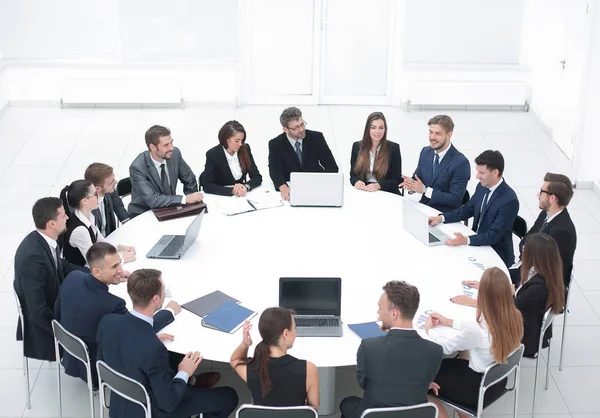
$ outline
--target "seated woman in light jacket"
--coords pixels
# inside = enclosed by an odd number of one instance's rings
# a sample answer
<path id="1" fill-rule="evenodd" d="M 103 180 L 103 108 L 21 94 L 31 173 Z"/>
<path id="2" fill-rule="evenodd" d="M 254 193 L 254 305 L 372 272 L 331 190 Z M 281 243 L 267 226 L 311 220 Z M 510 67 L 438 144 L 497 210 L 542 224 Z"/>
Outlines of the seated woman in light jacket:
<path id="1" fill-rule="evenodd" d="M 244 196 L 248 191 L 261 185 L 262 177 L 256 165 L 249 146 L 246 142 L 246 132 L 244 128 L 238 121 L 233 120 L 224 124 L 218 134 L 219 144 L 207 151 L 206 156 L 205 171 L 201 174 L 199 182 L 206 193 L 230 196 Z"/>
<path id="2" fill-rule="evenodd" d="M 398 144 L 387 140 L 387 125 L 385 117 L 382 112 L 374 112 L 368 116 L 362 140 L 353 143 L 351 155 L 350 183 L 357 189 L 371 192 L 379 190 L 399 194 L 398 184 L 402 182 L 402 168 L 400 148 Z"/>
<path id="3" fill-rule="evenodd" d="M 523 320 L 513 301 L 513 294 L 511 285 L 507 275 L 500 269 L 495 267 L 485 270 L 480 281 L 477 308 L 474 320 L 460 320 L 447 318 L 438 313 L 432 313 L 425 323 L 425 328 L 430 340 L 441 345 L 445 354 L 460 352 L 459 358 L 447 358 L 443 360 L 434 382 L 439 386 L 438 390 L 440 395 L 460 405 L 475 409 L 477 408 L 480 384 L 486 368 L 495 363 L 505 363 L 509 355 L 520 346 L 523 335 Z M 498 395 L 504 388 L 506 382 L 500 382 L 487 390 L 484 399 Z M 443 405 L 432 397 L 428 399 L 438 405 L 440 418 L 448 417 Z M 455 335 L 449 337 L 442 327 L 451 327 L 459 332 Z M 467 416 L 459 413 L 460 418 Z"/>

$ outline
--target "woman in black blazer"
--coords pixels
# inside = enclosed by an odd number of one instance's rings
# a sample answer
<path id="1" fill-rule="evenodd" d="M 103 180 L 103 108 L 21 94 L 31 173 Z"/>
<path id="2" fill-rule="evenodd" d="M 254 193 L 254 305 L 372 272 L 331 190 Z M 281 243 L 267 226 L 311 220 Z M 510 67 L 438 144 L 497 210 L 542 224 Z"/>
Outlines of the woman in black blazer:
<path id="1" fill-rule="evenodd" d="M 371 192 L 379 190 L 399 194 L 398 184 L 402 183 L 401 166 L 401 156 L 399 144 L 387 140 L 387 125 L 385 117 L 382 112 L 374 112 L 369 115 L 367 119 L 362 140 L 354 143 L 352 148 L 351 161 L 350 182 L 357 189 Z"/>
<path id="2" fill-rule="evenodd" d="M 524 322 L 524 330 L 523 343 L 525 347 L 524 357 L 536 357 L 538 353 L 539 341 L 544 314 L 551 307 L 554 314 L 559 314 L 564 310 L 565 296 L 562 261 L 557 245 L 553 238 L 543 233 L 534 233 L 527 238 L 522 253 L 521 282 L 515 293 L 515 305 L 521 311 Z M 549 327 L 544 336 L 543 347 L 547 347 L 552 336 L 552 327 Z"/>
<path id="3" fill-rule="evenodd" d="M 246 142 L 246 132 L 244 128 L 238 121 L 233 120 L 224 124 L 218 134 L 219 144 L 207 151 L 206 156 L 205 170 L 200 176 L 199 182 L 206 193 L 222 195 L 228 195 L 245 196 L 246 192 L 261 185 L 262 177 L 256 165 L 249 146 Z"/>

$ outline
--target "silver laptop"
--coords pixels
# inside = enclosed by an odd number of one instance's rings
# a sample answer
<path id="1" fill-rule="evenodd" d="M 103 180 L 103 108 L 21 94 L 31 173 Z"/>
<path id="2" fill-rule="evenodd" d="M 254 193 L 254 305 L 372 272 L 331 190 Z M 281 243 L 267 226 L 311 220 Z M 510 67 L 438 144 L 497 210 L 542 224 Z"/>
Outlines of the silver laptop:
<path id="1" fill-rule="evenodd" d="M 443 245 L 447 239 L 452 238 L 436 227 L 431 227 L 428 222 L 428 215 L 421 211 L 418 207 L 419 203 L 412 203 L 407 200 L 403 200 L 403 223 L 404 229 L 410 233 L 426 245 L 429 246 Z"/>
<path id="2" fill-rule="evenodd" d="M 198 236 L 204 214 L 203 210 L 190 224 L 187 229 L 185 235 L 164 235 L 146 255 L 147 258 L 166 259 L 180 259 L 191 245 L 195 242 Z"/>
<path id="3" fill-rule="evenodd" d="M 344 186 L 342 173 L 314 173 L 292 172 L 290 176 L 290 206 L 297 206 L 334 207 L 341 207 L 343 204 L 343 194 Z"/>
<path id="4" fill-rule="evenodd" d="M 279 287 L 279 306 L 293 310 L 296 327 L 297 335 L 304 337 L 338 337 L 343 335 L 341 316 L 341 278 L 280 278 Z"/>

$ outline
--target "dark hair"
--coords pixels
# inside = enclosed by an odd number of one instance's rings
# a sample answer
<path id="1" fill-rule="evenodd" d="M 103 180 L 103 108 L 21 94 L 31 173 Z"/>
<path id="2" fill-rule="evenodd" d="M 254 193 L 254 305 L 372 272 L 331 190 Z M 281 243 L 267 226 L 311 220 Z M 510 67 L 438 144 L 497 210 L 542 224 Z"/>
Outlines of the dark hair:
<path id="1" fill-rule="evenodd" d="M 270 346 L 276 346 L 284 330 L 292 330 L 292 311 L 288 309 L 279 307 L 273 307 L 265 309 L 260 317 L 258 326 L 262 341 L 257 344 L 254 351 L 254 357 L 247 360 L 245 364 L 259 371 L 260 380 L 263 398 L 271 390 L 271 380 L 268 372 L 268 368 L 270 359 Z"/>
<path id="2" fill-rule="evenodd" d="M 161 294 L 163 284 L 160 279 L 162 274 L 161 270 L 151 269 L 139 269 L 132 272 L 127 281 L 127 290 L 134 306 L 145 307 L 149 304 L 154 296 Z"/>
<path id="3" fill-rule="evenodd" d="M 67 214 L 71 213 L 71 208 L 75 209 L 79 209 L 81 200 L 84 198 L 89 197 L 89 187 L 94 186 L 92 182 L 88 180 L 77 180 L 66 186 L 60 191 L 60 199 L 62 200 L 64 209 Z"/>
<path id="4" fill-rule="evenodd" d="M 102 186 L 107 178 L 114 174 L 113 168 L 107 164 L 95 162 L 88 166 L 86 170 L 84 175 L 84 179 L 92 182 L 96 186 Z"/>
<path id="5" fill-rule="evenodd" d="M 391 304 L 399 310 L 404 320 L 413 319 L 418 309 L 420 300 L 420 295 L 418 290 L 415 286 L 411 285 L 404 281 L 393 280 L 386 283 L 382 288 L 385 292 Z"/>
<path id="6" fill-rule="evenodd" d="M 103 261 L 106 255 L 110 255 L 117 254 L 117 250 L 114 246 L 107 242 L 97 242 L 91 246 L 88 250 L 86 254 L 86 259 L 87 263 L 91 268 L 95 266 L 98 262 Z"/>
<path id="7" fill-rule="evenodd" d="M 160 137 L 170 136 L 171 132 L 168 128 L 158 125 L 154 125 L 148 129 L 145 134 L 145 141 L 149 150 L 151 144 L 157 147 L 160 142 Z"/>
<path id="8" fill-rule="evenodd" d="M 248 146 L 245 144 L 246 138 L 246 132 L 243 126 L 237 120 L 232 120 L 225 123 L 219 131 L 218 136 L 219 141 L 220 145 L 227 149 L 227 140 L 232 137 L 237 133 L 242 133 L 244 136 L 242 140 L 242 145 L 238 152 L 238 157 L 243 172 L 248 173 L 251 169 L 251 164 L 249 156 Z"/>
<path id="9" fill-rule="evenodd" d="M 284 127 L 289 128 L 288 124 L 291 120 L 292 121 L 302 118 L 302 113 L 299 108 L 293 107 L 289 107 L 284 110 L 280 116 L 280 122 L 283 128 Z"/>
<path id="10" fill-rule="evenodd" d="M 370 169 L 370 151 L 372 147 L 372 140 L 370 134 L 370 128 L 373 121 L 378 120 L 383 120 L 385 131 L 380 143 L 379 151 L 376 155 L 373 168 L 373 176 L 379 181 L 383 179 L 387 173 L 388 167 L 389 150 L 387 144 L 387 123 L 384 115 L 380 112 L 373 112 L 368 117 L 365 126 L 362 141 L 361 139 L 359 153 L 353 169 L 359 178 L 365 179 Z"/>
<path id="11" fill-rule="evenodd" d="M 496 169 L 499 171 L 499 176 L 501 177 L 503 173 L 504 169 L 504 159 L 500 151 L 494 150 L 486 150 L 476 157 L 474 161 L 476 165 L 485 165 L 488 170 L 492 171 Z"/>
<path id="12" fill-rule="evenodd" d="M 559 206 L 567 206 L 570 202 L 574 193 L 573 187 L 572 183 L 569 178 L 565 175 L 547 172 L 543 180 L 550 183 L 548 186 L 548 193 L 553 195 L 557 198 Z"/>
<path id="13" fill-rule="evenodd" d="M 548 296 L 545 309 L 552 308 L 553 313 L 557 314 L 563 311 L 565 294 L 563 275 L 563 266 L 560 253 L 557 245 L 554 239 L 549 235 L 542 233 L 535 233 L 528 236 L 525 241 L 522 254 L 521 277 L 521 284 L 526 283 L 529 278 L 529 272 L 532 267 L 544 278 L 548 291 Z"/>
<path id="14" fill-rule="evenodd" d="M 58 209 L 63 206 L 63 202 L 59 198 L 53 197 L 45 197 L 36 201 L 32 209 L 32 215 L 36 229 L 45 230 L 48 222 L 52 220 L 56 220 L 58 215 Z"/>
<path id="15" fill-rule="evenodd" d="M 451 132 L 453 132 L 454 126 L 455 126 L 453 121 L 449 116 L 445 115 L 439 115 L 432 117 L 428 122 L 428 126 L 434 125 L 438 125 L 442 127 L 446 133 Z"/>

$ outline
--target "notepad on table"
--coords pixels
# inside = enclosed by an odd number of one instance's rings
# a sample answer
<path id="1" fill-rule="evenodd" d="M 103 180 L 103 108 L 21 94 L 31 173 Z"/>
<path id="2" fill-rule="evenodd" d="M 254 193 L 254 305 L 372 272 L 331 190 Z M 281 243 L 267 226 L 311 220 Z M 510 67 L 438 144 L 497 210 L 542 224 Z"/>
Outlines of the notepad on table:
<path id="1" fill-rule="evenodd" d="M 231 301 L 227 301 L 203 318 L 202 323 L 203 326 L 209 328 L 229 333 L 234 333 L 243 325 L 244 321 L 248 320 L 255 316 L 257 313 Z"/>
<path id="2" fill-rule="evenodd" d="M 377 322 L 366 322 L 368 323 L 350 324 L 347 326 L 362 339 L 371 338 L 385 335 L 385 331 L 381 330 Z"/>
<path id="3" fill-rule="evenodd" d="M 228 301 L 231 301 L 237 304 L 240 301 L 218 290 L 208 294 L 186 303 L 181 307 L 199 316 L 204 317 L 216 309 L 224 303 Z"/>
<path id="4" fill-rule="evenodd" d="M 256 207 L 254 206 L 245 198 L 234 196 L 230 196 L 232 197 L 223 198 L 217 201 L 217 204 L 221 210 L 224 215 L 231 216 L 248 212 L 256 211 Z"/>

